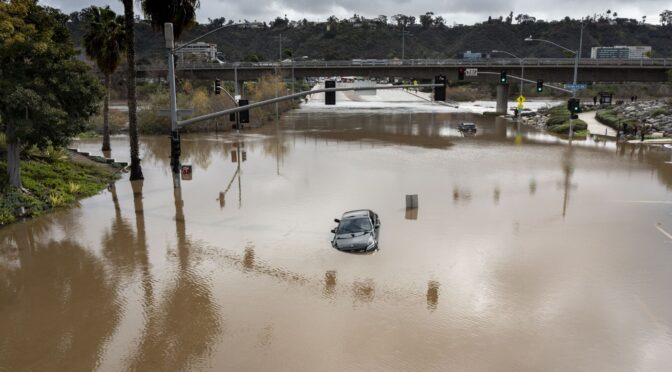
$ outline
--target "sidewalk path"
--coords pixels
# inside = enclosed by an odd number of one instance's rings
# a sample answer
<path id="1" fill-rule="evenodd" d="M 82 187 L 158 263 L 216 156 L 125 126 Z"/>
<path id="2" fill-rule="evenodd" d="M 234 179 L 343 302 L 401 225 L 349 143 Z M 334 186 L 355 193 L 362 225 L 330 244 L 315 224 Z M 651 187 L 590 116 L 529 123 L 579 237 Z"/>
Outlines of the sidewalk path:
<path id="1" fill-rule="evenodd" d="M 588 131 L 592 134 L 603 135 L 610 137 L 616 137 L 616 131 L 613 129 L 599 122 L 595 117 L 595 111 L 588 112 L 580 113 L 578 115 L 579 119 L 585 121 L 588 127 Z"/>

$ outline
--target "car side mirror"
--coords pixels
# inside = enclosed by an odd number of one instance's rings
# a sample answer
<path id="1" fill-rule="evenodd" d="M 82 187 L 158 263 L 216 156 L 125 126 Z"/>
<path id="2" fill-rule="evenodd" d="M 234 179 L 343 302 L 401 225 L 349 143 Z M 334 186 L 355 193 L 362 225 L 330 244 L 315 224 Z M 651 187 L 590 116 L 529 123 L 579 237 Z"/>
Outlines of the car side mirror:
<path id="1" fill-rule="evenodd" d="M 340 220 L 339 219 L 335 219 L 333 220 L 337 223 L 340 223 Z"/>
<path id="2" fill-rule="evenodd" d="M 331 229 L 331 233 L 335 233 L 334 234 L 336 233 L 336 229 Z"/>
<path id="3" fill-rule="evenodd" d="M 380 222 L 377 222 L 374 226 L 376 227 L 374 228 L 379 228 L 380 226 Z"/>

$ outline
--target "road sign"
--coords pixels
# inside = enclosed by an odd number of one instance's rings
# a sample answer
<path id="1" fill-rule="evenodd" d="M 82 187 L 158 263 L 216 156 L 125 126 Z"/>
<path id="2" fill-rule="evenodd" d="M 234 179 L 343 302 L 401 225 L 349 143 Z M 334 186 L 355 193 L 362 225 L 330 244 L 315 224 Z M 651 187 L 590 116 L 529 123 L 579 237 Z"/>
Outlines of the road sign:
<path id="1" fill-rule="evenodd" d="M 566 89 L 574 91 L 577 91 L 586 89 L 586 84 L 565 84 L 564 87 Z"/>
<path id="2" fill-rule="evenodd" d="M 522 102 L 518 104 L 517 107 L 519 109 L 523 109 L 523 107 L 524 107 Z"/>
<path id="3" fill-rule="evenodd" d="M 526 100 L 524 96 L 520 95 L 517 99 L 517 101 L 520 105 L 521 104 Z"/>
<path id="4" fill-rule="evenodd" d="M 478 69 L 476 68 L 469 68 L 465 69 L 465 75 L 469 77 L 474 77 L 478 76 Z"/>

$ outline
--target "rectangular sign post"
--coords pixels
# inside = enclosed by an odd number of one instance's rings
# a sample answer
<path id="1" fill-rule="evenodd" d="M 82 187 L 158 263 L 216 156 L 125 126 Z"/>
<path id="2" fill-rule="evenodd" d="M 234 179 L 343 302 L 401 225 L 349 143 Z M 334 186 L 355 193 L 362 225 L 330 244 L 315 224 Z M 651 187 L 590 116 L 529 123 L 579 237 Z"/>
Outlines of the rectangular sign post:
<path id="1" fill-rule="evenodd" d="M 181 172 L 182 180 L 192 180 L 192 165 L 182 165 L 181 168 Z"/>
<path id="2" fill-rule="evenodd" d="M 474 77 L 478 76 L 478 69 L 476 68 L 469 68 L 465 69 L 465 75 L 468 77 Z"/>

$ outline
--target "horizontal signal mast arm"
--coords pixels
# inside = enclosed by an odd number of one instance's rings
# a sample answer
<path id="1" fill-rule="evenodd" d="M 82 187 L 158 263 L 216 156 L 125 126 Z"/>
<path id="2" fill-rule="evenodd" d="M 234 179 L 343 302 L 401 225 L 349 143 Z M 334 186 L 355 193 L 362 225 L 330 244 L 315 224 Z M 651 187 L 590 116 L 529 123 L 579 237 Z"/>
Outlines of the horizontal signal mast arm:
<path id="1" fill-rule="evenodd" d="M 385 89 L 414 88 L 445 86 L 442 84 L 419 84 L 415 85 L 402 85 L 382 86 L 360 87 L 336 88 L 327 88 L 301 92 L 271 99 L 233 108 L 196 117 L 180 121 L 178 121 L 178 125 L 181 127 L 191 124 L 216 118 L 231 114 L 256 108 L 271 104 L 303 97 L 314 94 L 327 92 L 346 91 L 372 90 Z"/>

